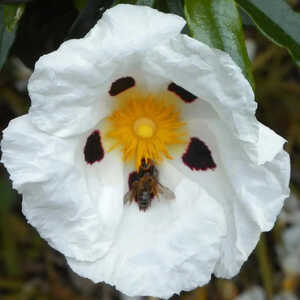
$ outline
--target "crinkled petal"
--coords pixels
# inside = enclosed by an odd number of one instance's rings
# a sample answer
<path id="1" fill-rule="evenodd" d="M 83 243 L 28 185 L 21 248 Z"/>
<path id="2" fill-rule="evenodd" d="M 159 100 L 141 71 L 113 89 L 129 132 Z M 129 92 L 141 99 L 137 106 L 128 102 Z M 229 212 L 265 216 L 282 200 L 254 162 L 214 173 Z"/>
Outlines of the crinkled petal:
<path id="1" fill-rule="evenodd" d="M 240 268 L 257 244 L 261 232 L 270 230 L 273 226 L 276 219 L 282 207 L 284 200 L 289 194 L 290 163 L 288 154 L 282 150 L 285 140 L 257 121 L 259 128 L 258 157 L 257 161 L 266 161 L 262 164 L 254 164 L 243 151 L 239 140 L 225 127 L 223 122 L 211 113 L 210 118 L 193 119 L 188 122 L 189 133 L 205 142 L 209 149 L 216 164 L 215 170 L 193 171 L 184 164 L 181 157 L 177 157 L 172 164 L 192 180 L 196 182 L 221 204 L 225 213 L 228 230 L 227 236 L 223 241 L 221 255 L 215 270 L 217 276 L 229 278 L 237 274 Z"/>
<path id="2" fill-rule="evenodd" d="M 191 118 L 197 118 L 198 112 L 200 120 L 191 136 L 195 136 L 208 145 L 217 166 L 214 171 L 193 171 L 184 165 L 181 158 L 172 162 L 177 168 L 191 179 L 199 183 L 201 187 L 222 204 L 226 215 L 228 234 L 222 245 L 222 254 L 215 271 L 218 276 L 229 277 L 235 275 L 256 245 L 261 231 L 270 230 L 289 192 L 288 188 L 289 176 L 289 157 L 282 149 L 284 140 L 273 132 L 257 122 L 255 115 L 256 105 L 251 87 L 229 55 L 221 51 L 212 49 L 205 45 L 184 35 L 180 35 L 155 48 L 147 54 L 143 66 L 148 66 L 153 75 L 168 78 L 184 89 L 198 97 L 195 101 L 186 104 L 183 108 L 184 119 L 191 123 Z"/>
<path id="3" fill-rule="evenodd" d="M 257 146 L 259 130 L 258 125 L 254 116 L 257 105 L 254 99 L 254 95 L 250 85 L 243 75 L 241 71 L 228 54 L 222 51 L 210 48 L 206 45 L 185 35 L 179 35 L 155 47 L 150 51 L 146 53 L 144 64 L 144 68 L 151 70 L 153 76 L 160 76 L 169 79 L 211 105 L 223 121 L 225 126 L 230 130 L 234 136 L 240 140 L 243 149 L 254 162 L 258 163 L 258 151 Z M 192 105 L 197 105 L 197 100 L 195 100 Z"/>
<path id="4" fill-rule="evenodd" d="M 42 130 L 60 136 L 70 136 L 85 132 L 96 125 L 111 109 L 112 100 L 109 94 L 110 87 L 114 81 L 121 77 L 132 75 L 144 54 L 148 49 L 178 34 L 185 23 L 181 17 L 169 14 L 165 14 L 149 8 L 129 5 L 119 5 L 107 11 L 95 26 L 84 38 L 76 40 L 70 40 L 62 44 L 58 50 L 41 57 L 36 64 L 34 72 L 30 79 L 28 88 L 32 102 L 29 115 L 33 123 Z"/>
<path id="5" fill-rule="evenodd" d="M 222 207 L 199 186 L 185 177 L 165 161 L 159 169 L 161 183 L 175 192 L 177 199 L 169 200 L 162 198 L 153 200 L 150 208 L 144 212 L 139 210 L 135 202 L 125 206 L 123 218 L 115 242 L 109 252 L 102 258 L 94 262 L 89 263 L 67 258 L 68 262 L 74 271 L 97 282 L 103 281 L 116 286 L 117 289 L 130 296 L 143 295 L 165 298 L 165 299 L 182 290 L 190 290 L 208 282 L 220 254 L 220 244 L 226 232 L 226 227 Z"/>
<path id="6" fill-rule="evenodd" d="M 29 116 L 25 115 L 11 121 L 8 127 L 4 132 L 2 143 L 2 160 L 9 172 L 14 186 L 23 196 L 23 212 L 29 223 L 33 225 L 46 240 L 52 246 L 66 255 L 83 261 L 92 261 L 104 255 L 110 248 L 122 215 L 124 186 L 123 177 L 123 165 L 119 156 L 105 155 L 101 162 L 89 166 L 84 160 L 84 144 L 89 133 L 86 133 L 80 137 L 63 139 L 46 134 L 35 128 L 30 121 Z"/>
<path id="7" fill-rule="evenodd" d="M 230 146 L 234 150 L 222 152 L 224 165 L 227 173 L 231 180 L 235 195 L 232 202 L 232 207 L 234 224 L 228 225 L 232 233 L 223 243 L 223 253 L 214 273 L 218 276 L 229 278 L 235 275 L 239 272 L 241 266 L 256 246 L 261 232 L 271 230 L 282 207 L 285 199 L 289 196 L 290 162 L 288 154 L 282 149 L 284 140 L 269 129 L 260 124 L 260 139 L 258 143 L 260 152 L 260 157 L 264 157 L 265 163 L 257 165 L 248 160 L 242 151 L 238 151 L 238 145 L 233 142 Z M 224 147 L 229 147 L 226 143 L 224 134 L 223 139 Z M 267 156 L 265 150 L 272 148 Z M 264 139 L 267 130 L 268 138 Z"/>

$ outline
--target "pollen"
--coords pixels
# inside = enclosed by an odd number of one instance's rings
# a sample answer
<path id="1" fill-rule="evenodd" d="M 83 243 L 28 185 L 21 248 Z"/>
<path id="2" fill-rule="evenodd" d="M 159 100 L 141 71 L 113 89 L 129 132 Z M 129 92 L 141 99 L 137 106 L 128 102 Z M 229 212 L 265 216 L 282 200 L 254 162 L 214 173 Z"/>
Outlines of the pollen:
<path id="1" fill-rule="evenodd" d="M 105 137 L 112 139 L 113 143 L 109 150 L 110 151 L 118 147 L 122 149 L 123 159 L 126 162 L 134 161 L 137 169 L 138 170 L 143 159 L 152 161 L 155 163 L 160 164 L 164 158 L 173 159 L 170 151 L 174 146 L 188 143 L 185 125 L 181 117 L 179 108 L 172 104 L 168 103 L 159 97 L 148 95 L 143 97 L 136 95 L 136 97 L 130 97 L 121 101 L 113 112 L 108 118 L 109 124 L 109 128 Z"/>

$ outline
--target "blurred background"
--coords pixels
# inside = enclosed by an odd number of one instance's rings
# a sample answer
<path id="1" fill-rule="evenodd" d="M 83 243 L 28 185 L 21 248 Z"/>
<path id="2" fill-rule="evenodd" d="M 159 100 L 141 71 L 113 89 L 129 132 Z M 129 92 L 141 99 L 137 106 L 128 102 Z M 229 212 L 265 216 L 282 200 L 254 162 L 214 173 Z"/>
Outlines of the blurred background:
<path id="1" fill-rule="evenodd" d="M 225 280 L 213 278 L 209 284 L 194 291 L 175 296 L 170 299 L 199 300 L 229 300 L 233 299 L 244 300 L 289 300 L 300 299 L 300 104 L 300 72 L 286 50 L 270 42 L 255 29 L 245 17 L 245 31 L 249 55 L 252 61 L 256 87 L 256 99 L 258 103 L 257 118 L 262 122 L 287 139 L 286 149 L 290 154 L 292 163 L 291 194 L 284 207 L 273 230 L 263 234 L 257 247 L 243 267 L 239 275 L 231 280 Z M 0 164 L 0 300 L 20 299 L 25 300 L 71 299 L 75 300 L 112 299 L 155 299 L 146 297 L 140 298 L 130 298 L 120 294 L 110 286 L 103 284 L 95 284 L 74 274 L 68 267 L 63 256 L 48 246 L 46 242 L 40 238 L 35 229 L 28 225 L 21 211 L 21 196 L 13 190 L 5 168 Z M 27 112 L 30 104 L 26 86 L 35 62 L 40 55 L 55 50 L 64 39 L 82 34 L 69 31 L 78 15 L 78 7 L 71 1 L 37 1 L 28 5 L 18 27 L 16 39 L 9 56 L 0 73 L 0 132 L 7 127 L 10 120 Z M 296 11 L 300 10 L 299 0 L 289 1 Z M 94 18 L 99 18 L 100 11 Z M 74 1 L 80 6 L 79 1 Z M 86 24 L 88 29 L 91 24 Z"/>

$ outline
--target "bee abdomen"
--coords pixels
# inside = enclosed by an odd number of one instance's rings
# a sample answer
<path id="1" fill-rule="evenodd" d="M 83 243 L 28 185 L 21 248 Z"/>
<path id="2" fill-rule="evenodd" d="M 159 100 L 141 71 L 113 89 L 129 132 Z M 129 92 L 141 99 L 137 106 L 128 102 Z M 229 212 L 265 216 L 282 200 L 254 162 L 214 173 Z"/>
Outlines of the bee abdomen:
<path id="1" fill-rule="evenodd" d="M 148 202 L 139 202 L 139 208 L 143 210 L 146 210 L 148 207 Z"/>
<path id="2" fill-rule="evenodd" d="M 138 196 L 137 200 L 139 207 L 142 210 L 146 210 L 150 205 L 152 199 L 152 195 L 147 192 L 143 192 Z"/>

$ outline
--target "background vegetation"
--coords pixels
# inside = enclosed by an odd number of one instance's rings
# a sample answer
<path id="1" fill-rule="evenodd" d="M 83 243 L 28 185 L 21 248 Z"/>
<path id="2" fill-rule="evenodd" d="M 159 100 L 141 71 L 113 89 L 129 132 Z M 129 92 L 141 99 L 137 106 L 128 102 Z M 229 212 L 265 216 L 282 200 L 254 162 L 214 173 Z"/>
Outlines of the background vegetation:
<path id="1" fill-rule="evenodd" d="M 256 27 L 246 14 L 242 14 L 243 28 L 249 55 L 252 60 L 253 78 L 250 63 L 240 62 L 245 65 L 245 73 L 251 81 L 255 82 L 256 99 L 258 103 L 257 118 L 289 141 L 285 149 L 290 153 L 292 162 L 291 198 L 287 200 L 285 206 L 276 225 L 272 231 L 262 235 L 258 246 L 242 269 L 241 273 L 232 280 L 213 279 L 208 285 L 189 293 L 184 293 L 171 299 L 199 300 L 262 299 L 291 300 L 300 298 L 300 133 L 300 73 L 297 64 L 299 57 L 299 27 L 283 36 L 279 30 L 281 25 L 273 22 Z M 0 68 L 0 132 L 6 127 L 10 120 L 27 112 L 30 104 L 26 88 L 27 82 L 35 62 L 40 55 L 55 50 L 64 39 L 82 37 L 113 1 L 89 1 L 89 10 L 85 10 L 86 1 L 35 0 L 37 1 L 0 1 L 2 3 L 23 2 L 13 6 L 0 6 Z M 48 246 L 31 226 L 29 226 L 21 212 L 21 196 L 13 191 L 5 168 L 0 163 L 0 300 L 56 299 L 60 300 L 127 299 L 112 288 L 104 284 L 93 285 L 89 280 L 78 277 L 68 267 L 63 256 Z M 185 16 L 190 19 L 188 31 L 197 38 L 204 38 L 199 31 L 199 19 L 193 18 L 194 1 L 187 1 Z M 184 15 L 183 6 L 175 6 L 181 2 L 175 1 L 158 1 L 155 5 L 163 11 L 176 9 L 179 14 Z M 299 0 L 289 1 L 295 12 L 300 10 Z M 237 1 L 244 9 L 254 1 Z M 261 1 L 268 4 L 270 11 L 277 1 Z M 259 26 L 262 19 L 254 15 L 253 19 Z M 273 35 L 283 39 L 275 42 Z M 218 46 L 225 48 L 227 40 Z M 101 10 L 94 8 L 101 2 Z M 288 18 L 280 22 L 290 23 Z M 214 45 L 215 40 L 206 40 Z M 211 24 L 201 24 L 209 28 Z M 238 53 L 242 58 L 246 53 Z M 170 3 L 176 7 L 169 7 Z M 285 46 L 288 50 L 279 46 Z"/>

